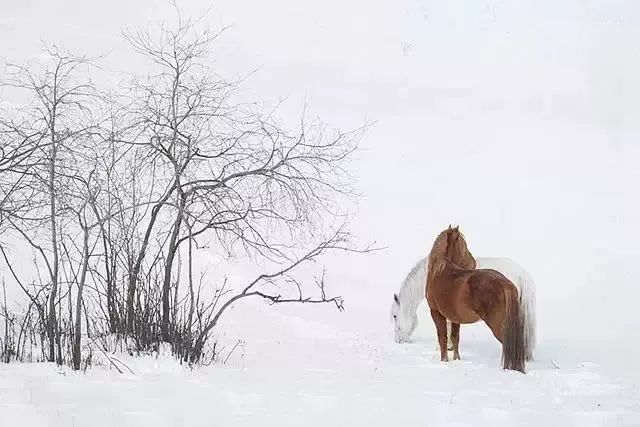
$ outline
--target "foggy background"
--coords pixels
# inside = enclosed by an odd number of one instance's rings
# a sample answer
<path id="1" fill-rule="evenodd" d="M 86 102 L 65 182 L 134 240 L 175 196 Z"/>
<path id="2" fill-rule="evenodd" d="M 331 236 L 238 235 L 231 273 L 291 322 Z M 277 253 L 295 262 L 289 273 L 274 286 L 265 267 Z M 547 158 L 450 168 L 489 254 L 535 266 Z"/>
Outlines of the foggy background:
<path id="1" fill-rule="evenodd" d="M 640 4 L 629 1 L 504 2 L 366 1 L 330 1 L 314 2 L 222 0 L 179 2 L 185 13 L 199 14 L 210 6 L 208 18 L 214 26 L 230 25 L 214 51 L 220 74 L 229 77 L 251 74 L 243 86 L 248 97 L 272 104 L 286 100 L 279 114 L 287 121 L 296 122 L 306 98 L 312 111 L 331 125 L 347 129 L 376 121 L 362 142 L 352 168 L 362 195 L 352 226 L 363 241 L 373 240 L 388 249 L 371 256 L 332 256 L 328 261 L 330 290 L 345 296 L 348 310 L 378 311 L 386 316 L 392 296 L 415 261 L 427 253 L 437 233 L 449 224 L 459 224 L 474 256 L 504 256 L 513 258 L 535 277 L 538 293 L 539 339 L 626 340 L 628 348 L 637 351 L 638 317 L 637 241 L 640 237 L 639 166 L 640 104 Z M 0 10 L 0 59 L 21 63 L 40 54 L 43 39 L 88 56 L 102 55 L 103 78 L 122 79 L 122 71 L 135 71 L 137 63 L 120 34 L 121 30 L 171 16 L 169 2 L 135 0 L 102 2 L 27 0 L 3 0 Z"/>

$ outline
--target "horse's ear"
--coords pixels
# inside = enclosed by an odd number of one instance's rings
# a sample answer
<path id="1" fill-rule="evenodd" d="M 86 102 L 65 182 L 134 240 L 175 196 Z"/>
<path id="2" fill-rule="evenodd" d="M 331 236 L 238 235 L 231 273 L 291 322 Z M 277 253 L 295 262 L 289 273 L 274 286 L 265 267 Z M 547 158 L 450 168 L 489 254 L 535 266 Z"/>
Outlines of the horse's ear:
<path id="1" fill-rule="evenodd" d="M 395 292 L 394 295 L 394 302 L 398 304 L 399 304 L 399 299 L 397 294 Z"/>
<path id="2" fill-rule="evenodd" d="M 456 232 L 460 231 L 459 230 L 459 225 L 455 227 L 454 230 Z"/>
<path id="3" fill-rule="evenodd" d="M 449 230 L 451 230 L 452 229 L 451 224 L 449 224 L 448 229 Z"/>

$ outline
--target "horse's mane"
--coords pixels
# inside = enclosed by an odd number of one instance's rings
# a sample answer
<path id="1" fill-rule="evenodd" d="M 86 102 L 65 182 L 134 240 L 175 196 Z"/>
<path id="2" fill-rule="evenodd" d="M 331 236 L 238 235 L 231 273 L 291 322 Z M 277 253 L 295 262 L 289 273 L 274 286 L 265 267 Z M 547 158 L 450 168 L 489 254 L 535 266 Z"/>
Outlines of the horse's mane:
<path id="1" fill-rule="evenodd" d="M 420 299 L 424 296 L 424 285 L 426 278 L 426 262 L 425 258 L 423 258 L 417 261 L 404 279 L 398 293 L 396 294 L 398 298 L 396 301 L 401 305 L 407 301 L 412 301 L 417 298 Z M 422 297 L 416 296 L 422 294 Z"/>
<path id="2" fill-rule="evenodd" d="M 450 225 L 446 230 L 442 231 L 435 240 L 429 255 L 428 280 L 442 272 L 446 267 L 450 263 L 464 270 L 472 270 L 476 268 L 476 262 L 467 247 L 463 234 L 459 231 L 459 227 L 452 228 Z"/>
<path id="3" fill-rule="evenodd" d="M 417 276 L 420 272 L 420 270 L 425 268 L 425 260 L 424 258 L 416 262 L 416 263 L 412 268 L 403 281 L 402 286 L 402 288 L 407 287 L 411 283 L 415 276 Z"/>
<path id="4" fill-rule="evenodd" d="M 448 244 L 448 234 L 449 228 L 440 233 L 435 240 L 428 257 L 428 268 L 427 270 L 428 282 L 435 276 L 441 273 L 447 265 L 446 255 Z"/>

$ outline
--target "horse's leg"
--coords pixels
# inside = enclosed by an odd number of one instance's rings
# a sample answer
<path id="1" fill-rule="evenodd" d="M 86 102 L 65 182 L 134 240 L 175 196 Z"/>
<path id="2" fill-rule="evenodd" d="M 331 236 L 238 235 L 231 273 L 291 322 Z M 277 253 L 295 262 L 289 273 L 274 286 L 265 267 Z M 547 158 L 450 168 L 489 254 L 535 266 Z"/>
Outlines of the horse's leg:
<path id="1" fill-rule="evenodd" d="M 503 342 L 503 330 L 504 316 L 499 315 L 495 313 L 494 315 L 483 317 L 483 321 L 487 324 L 497 339 L 502 345 Z"/>
<path id="2" fill-rule="evenodd" d="M 452 335 L 452 323 L 449 321 L 447 321 L 447 325 L 448 343 L 448 349 L 449 351 L 453 350 Z"/>
<path id="3" fill-rule="evenodd" d="M 453 345 L 454 357 L 453 355 L 454 360 L 460 360 L 459 349 L 459 340 L 460 324 L 458 323 L 453 323 L 452 321 L 451 326 L 451 340 Z"/>
<path id="4" fill-rule="evenodd" d="M 441 357 L 441 361 L 448 361 L 447 344 L 447 322 L 445 317 L 437 311 L 431 308 L 431 315 L 436 327 L 437 333 L 440 349 Z"/>
<path id="5" fill-rule="evenodd" d="M 489 327 L 498 341 L 502 344 L 503 340 L 503 325 L 506 314 L 506 304 L 502 301 L 492 305 L 481 299 L 476 298 L 472 298 L 471 305 L 476 313 Z"/>

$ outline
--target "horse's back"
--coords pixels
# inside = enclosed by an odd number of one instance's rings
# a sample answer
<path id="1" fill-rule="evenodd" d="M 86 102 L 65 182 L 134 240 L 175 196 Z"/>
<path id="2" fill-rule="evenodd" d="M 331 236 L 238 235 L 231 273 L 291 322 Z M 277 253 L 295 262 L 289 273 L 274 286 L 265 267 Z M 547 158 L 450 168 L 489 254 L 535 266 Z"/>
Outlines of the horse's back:
<path id="1" fill-rule="evenodd" d="M 480 318 L 474 307 L 473 300 L 475 299 L 469 287 L 469 280 L 478 270 L 465 270 L 451 264 L 448 264 L 446 268 L 433 278 L 432 287 L 427 298 L 430 308 L 436 309 L 450 321 L 465 324 L 477 322 Z"/>
<path id="2" fill-rule="evenodd" d="M 505 287 L 512 287 L 517 292 L 515 285 L 501 272 L 493 269 L 477 269 L 467 278 L 467 284 L 469 291 L 470 303 L 481 316 L 485 316 L 505 305 Z"/>
<path id="3" fill-rule="evenodd" d="M 478 257 L 476 259 L 477 269 L 492 269 L 497 270 L 501 272 L 506 275 L 513 274 L 528 274 L 526 270 L 517 262 L 511 258 L 503 257 Z"/>
<path id="4" fill-rule="evenodd" d="M 502 257 L 476 257 L 477 269 L 490 269 L 498 271 L 501 273 L 515 285 L 520 293 L 524 282 L 528 282 L 530 286 L 534 284 L 531 276 L 528 271 L 523 268 L 519 263 L 510 258 Z"/>

